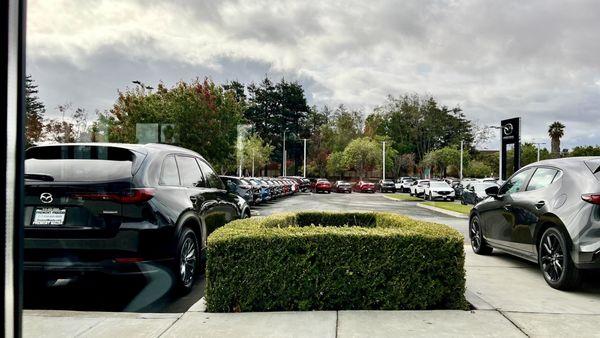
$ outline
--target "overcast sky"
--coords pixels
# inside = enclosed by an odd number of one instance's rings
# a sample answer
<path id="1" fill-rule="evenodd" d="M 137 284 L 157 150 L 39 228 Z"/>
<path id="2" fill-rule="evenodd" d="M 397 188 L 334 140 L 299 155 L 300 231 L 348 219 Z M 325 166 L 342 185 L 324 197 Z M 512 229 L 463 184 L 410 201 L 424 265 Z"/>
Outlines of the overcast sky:
<path id="1" fill-rule="evenodd" d="M 80 0 L 60 1 L 30 0 L 28 4 L 27 70 L 40 86 L 40 96 L 48 108 L 48 114 L 57 114 L 55 107 L 68 101 L 91 112 L 108 109 L 114 103 L 118 90 L 134 86 L 130 81 L 137 80 L 153 86 L 160 80 L 169 86 L 180 80 L 208 77 L 220 83 L 230 80 L 245 82 L 260 81 L 266 74 L 275 79 L 283 78 L 303 84 L 310 104 L 335 106 L 341 103 L 370 113 L 375 106 L 383 104 L 388 94 L 421 93 L 431 94 L 448 106 L 460 105 L 468 117 L 480 125 L 499 124 L 499 119 L 522 116 L 523 141 L 547 142 L 547 126 L 557 119 L 567 125 L 562 147 L 600 143 L 600 1 L 423 1 L 305 1 L 166 1 L 150 0 L 84 1 Z M 498 148 L 496 141 L 489 148 Z"/>

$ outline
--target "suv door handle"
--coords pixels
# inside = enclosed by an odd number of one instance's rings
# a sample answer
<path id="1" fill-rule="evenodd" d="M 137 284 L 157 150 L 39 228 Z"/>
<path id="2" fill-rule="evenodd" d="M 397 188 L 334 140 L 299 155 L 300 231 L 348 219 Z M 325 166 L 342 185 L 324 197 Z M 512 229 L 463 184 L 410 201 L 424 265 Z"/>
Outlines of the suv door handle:
<path id="1" fill-rule="evenodd" d="M 538 209 L 542 209 L 540 208 L 544 207 L 545 203 L 544 201 L 540 201 L 536 203 L 535 206 Z"/>
<path id="2" fill-rule="evenodd" d="M 503 207 L 505 210 L 510 211 L 510 208 L 513 206 L 510 204 L 505 204 Z"/>

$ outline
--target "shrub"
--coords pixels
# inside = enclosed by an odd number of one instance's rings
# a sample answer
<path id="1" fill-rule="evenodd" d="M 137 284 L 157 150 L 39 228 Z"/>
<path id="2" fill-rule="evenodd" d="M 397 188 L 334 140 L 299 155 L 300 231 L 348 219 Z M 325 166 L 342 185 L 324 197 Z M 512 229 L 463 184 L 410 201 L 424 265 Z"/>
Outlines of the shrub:
<path id="1" fill-rule="evenodd" d="M 419 221 L 404 216 L 384 213 L 337 213 L 304 212 L 293 214 L 281 214 L 263 218 L 253 218 L 235 221 L 217 230 L 209 236 L 207 249 L 206 298 L 209 312 L 368 309 L 465 309 L 467 304 L 464 298 L 465 284 L 463 238 L 457 231 L 443 225 Z"/>

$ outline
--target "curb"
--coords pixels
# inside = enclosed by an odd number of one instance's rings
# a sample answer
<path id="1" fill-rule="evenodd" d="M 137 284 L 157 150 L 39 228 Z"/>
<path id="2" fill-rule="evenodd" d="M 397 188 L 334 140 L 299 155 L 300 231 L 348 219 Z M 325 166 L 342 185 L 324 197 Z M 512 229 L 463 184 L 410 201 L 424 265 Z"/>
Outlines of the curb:
<path id="1" fill-rule="evenodd" d="M 424 203 L 418 203 L 417 206 L 423 208 L 438 212 L 444 214 L 458 218 L 467 219 L 469 218 L 469 216 L 464 214 L 444 209 L 431 206 L 423 204 Z"/>

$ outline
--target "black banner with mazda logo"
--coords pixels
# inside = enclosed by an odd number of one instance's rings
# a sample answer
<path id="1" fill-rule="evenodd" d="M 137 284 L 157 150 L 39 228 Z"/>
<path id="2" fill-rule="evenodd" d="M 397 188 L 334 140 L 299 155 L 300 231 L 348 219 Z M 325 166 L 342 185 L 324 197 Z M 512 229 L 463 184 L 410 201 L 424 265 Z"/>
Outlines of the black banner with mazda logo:
<path id="1" fill-rule="evenodd" d="M 507 146 L 510 144 L 514 144 L 513 168 L 515 173 L 519 169 L 521 164 L 520 157 L 520 118 L 512 118 L 510 119 L 502 120 L 501 123 L 502 145 L 501 146 L 502 157 L 501 161 L 502 175 L 501 179 L 506 181 L 507 175 Z"/>

